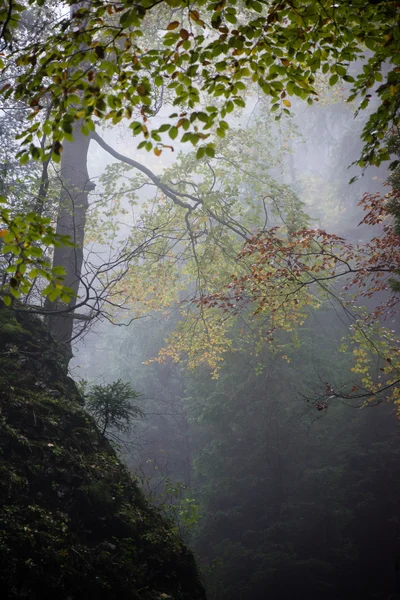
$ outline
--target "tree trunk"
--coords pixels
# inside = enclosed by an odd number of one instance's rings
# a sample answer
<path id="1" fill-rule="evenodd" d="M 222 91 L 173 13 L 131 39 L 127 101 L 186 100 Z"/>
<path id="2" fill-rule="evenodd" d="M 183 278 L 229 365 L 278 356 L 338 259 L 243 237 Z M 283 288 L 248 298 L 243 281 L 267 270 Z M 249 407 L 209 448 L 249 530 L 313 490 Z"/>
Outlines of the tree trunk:
<path id="1" fill-rule="evenodd" d="M 73 308 L 76 304 L 81 277 L 83 258 L 83 248 L 85 227 L 88 204 L 88 194 L 94 185 L 90 182 L 87 167 L 87 159 L 90 142 L 90 136 L 83 135 L 80 131 L 80 124 L 76 124 L 73 134 L 74 142 L 65 142 L 63 146 L 60 175 L 61 185 L 60 200 L 57 223 L 57 233 L 61 235 L 68 235 L 74 243 L 74 247 L 62 246 L 54 249 L 53 266 L 63 266 L 66 272 L 64 284 L 72 289 L 75 296 L 70 302 L 68 308 Z M 73 318 L 60 315 L 48 316 L 48 326 L 55 339 L 64 346 L 67 362 L 72 357 L 71 342 L 73 335 Z M 52 311 L 61 309 L 59 304 L 46 301 L 46 309 Z"/>

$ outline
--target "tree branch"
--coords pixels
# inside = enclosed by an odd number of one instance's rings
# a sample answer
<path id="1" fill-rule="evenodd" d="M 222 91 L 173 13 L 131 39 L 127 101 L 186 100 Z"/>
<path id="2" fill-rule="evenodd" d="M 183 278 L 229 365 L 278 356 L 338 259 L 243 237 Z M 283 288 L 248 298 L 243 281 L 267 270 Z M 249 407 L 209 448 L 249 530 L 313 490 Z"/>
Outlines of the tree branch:
<path id="1" fill-rule="evenodd" d="M 118 160 L 132 166 L 148 176 L 159 189 L 177 205 L 192 212 L 199 204 L 204 205 L 203 200 L 190 194 L 181 193 L 177 192 L 161 181 L 162 180 L 149 169 L 140 163 L 118 152 L 106 143 L 96 131 L 90 134 L 91 139 L 95 140 L 105 151 Z M 221 218 L 208 208 L 205 209 L 212 218 L 238 235 L 246 240 L 248 239 L 247 231 L 241 227 L 239 228 L 228 221 Z M 187 198 L 192 201 L 194 205 L 188 203 L 181 200 L 181 197 Z"/>

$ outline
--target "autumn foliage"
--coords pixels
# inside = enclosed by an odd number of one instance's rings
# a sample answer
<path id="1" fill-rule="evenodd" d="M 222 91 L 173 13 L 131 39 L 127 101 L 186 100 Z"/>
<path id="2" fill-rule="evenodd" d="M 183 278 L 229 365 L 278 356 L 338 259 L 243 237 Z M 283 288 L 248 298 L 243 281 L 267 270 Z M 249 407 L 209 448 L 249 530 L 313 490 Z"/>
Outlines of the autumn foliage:
<path id="1" fill-rule="evenodd" d="M 365 195 L 360 203 L 366 213 L 360 225 L 368 225 L 379 228 L 379 233 L 368 242 L 363 244 L 356 244 L 348 242 L 343 238 L 320 229 L 302 229 L 292 232 L 283 227 L 276 227 L 258 234 L 246 243 L 238 258 L 246 264 L 248 272 L 240 277 L 234 277 L 229 287 L 231 293 L 222 298 L 229 307 L 251 301 L 257 304 L 255 315 L 267 307 L 274 313 L 284 304 L 293 308 L 306 303 L 314 301 L 316 288 L 330 294 L 341 293 L 330 283 L 336 279 L 345 279 L 344 291 L 351 290 L 354 296 L 370 298 L 378 292 L 390 293 L 390 297 L 373 312 L 370 318 L 376 319 L 397 303 L 396 283 L 393 278 L 400 270 L 400 237 L 396 231 L 396 224 L 390 217 L 389 210 L 398 203 L 400 208 L 399 191 L 393 190 L 385 196 L 379 194 Z M 203 300 L 207 303 L 213 300 L 209 298 Z"/>
<path id="2" fill-rule="evenodd" d="M 400 272 L 400 240 L 398 218 L 400 211 L 400 191 L 395 186 L 386 194 L 365 194 L 360 203 L 365 213 L 360 225 L 373 227 L 374 237 L 366 243 L 352 243 L 339 236 L 320 229 L 303 228 L 293 232 L 284 226 L 262 231 L 246 242 L 237 259 L 244 272 L 239 276 L 234 275 L 225 289 L 218 293 L 203 296 L 197 301 L 201 310 L 211 309 L 237 315 L 250 310 L 253 317 L 262 316 L 267 324 L 264 339 L 273 344 L 276 330 L 293 331 L 304 323 L 311 310 L 318 308 L 326 301 L 336 304 L 351 320 L 350 335 L 341 348 L 345 351 L 351 349 L 354 357 L 353 371 L 359 378 L 359 383 L 348 388 L 336 390 L 327 382 L 326 387 L 314 404 L 319 410 L 328 406 L 326 399 L 349 398 L 370 402 L 393 401 L 400 405 L 399 381 L 400 377 L 400 344 L 393 325 L 399 299 L 400 283 L 396 277 Z M 359 305 L 367 303 L 367 308 Z M 387 326 L 390 321 L 392 329 Z"/>

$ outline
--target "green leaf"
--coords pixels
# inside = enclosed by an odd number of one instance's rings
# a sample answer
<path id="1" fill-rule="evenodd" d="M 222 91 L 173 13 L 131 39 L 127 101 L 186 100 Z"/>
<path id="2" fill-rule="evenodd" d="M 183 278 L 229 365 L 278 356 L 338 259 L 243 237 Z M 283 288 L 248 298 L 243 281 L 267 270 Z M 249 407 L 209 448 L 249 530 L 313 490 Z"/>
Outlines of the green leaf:
<path id="1" fill-rule="evenodd" d="M 52 269 L 53 274 L 57 276 L 64 276 L 66 272 L 64 267 L 60 266 L 54 266 Z"/>
<path id="2" fill-rule="evenodd" d="M 172 126 L 169 131 L 169 135 L 171 139 L 176 139 L 179 133 L 178 128 L 174 126 Z"/>
<path id="3" fill-rule="evenodd" d="M 124 28 L 128 28 L 133 25 L 137 25 L 136 26 L 140 25 L 140 21 L 138 17 L 138 12 L 135 8 L 125 11 L 120 19 L 120 25 Z"/>
<path id="4" fill-rule="evenodd" d="M 51 135 L 52 131 L 52 127 L 50 123 L 49 122 L 45 122 L 42 128 L 43 133 L 47 136 Z"/>
<path id="5" fill-rule="evenodd" d="M 208 157 L 213 158 L 215 157 L 215 149 L 213 145 L 210 144 L 205 147 L 205 152 Z"/>

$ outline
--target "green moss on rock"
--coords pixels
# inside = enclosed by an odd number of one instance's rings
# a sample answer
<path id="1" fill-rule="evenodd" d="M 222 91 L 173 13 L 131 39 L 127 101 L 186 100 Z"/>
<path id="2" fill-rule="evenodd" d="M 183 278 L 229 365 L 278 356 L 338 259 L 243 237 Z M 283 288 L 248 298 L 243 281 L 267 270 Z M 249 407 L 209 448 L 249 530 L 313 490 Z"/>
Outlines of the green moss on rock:
<path id="1" fill-rule="evenodd" d="M 149 505 L 138 486 L 118 459 L 112 448 L 83 409 L 74 383 L 67 377 L 56 347 L 39 320 L 0 306 L 0 587 L 3 598 L 15 598 L 71 600 L 82 599 L 199 600 L 205 598 L 193 557 L 158 511 Z"/>

